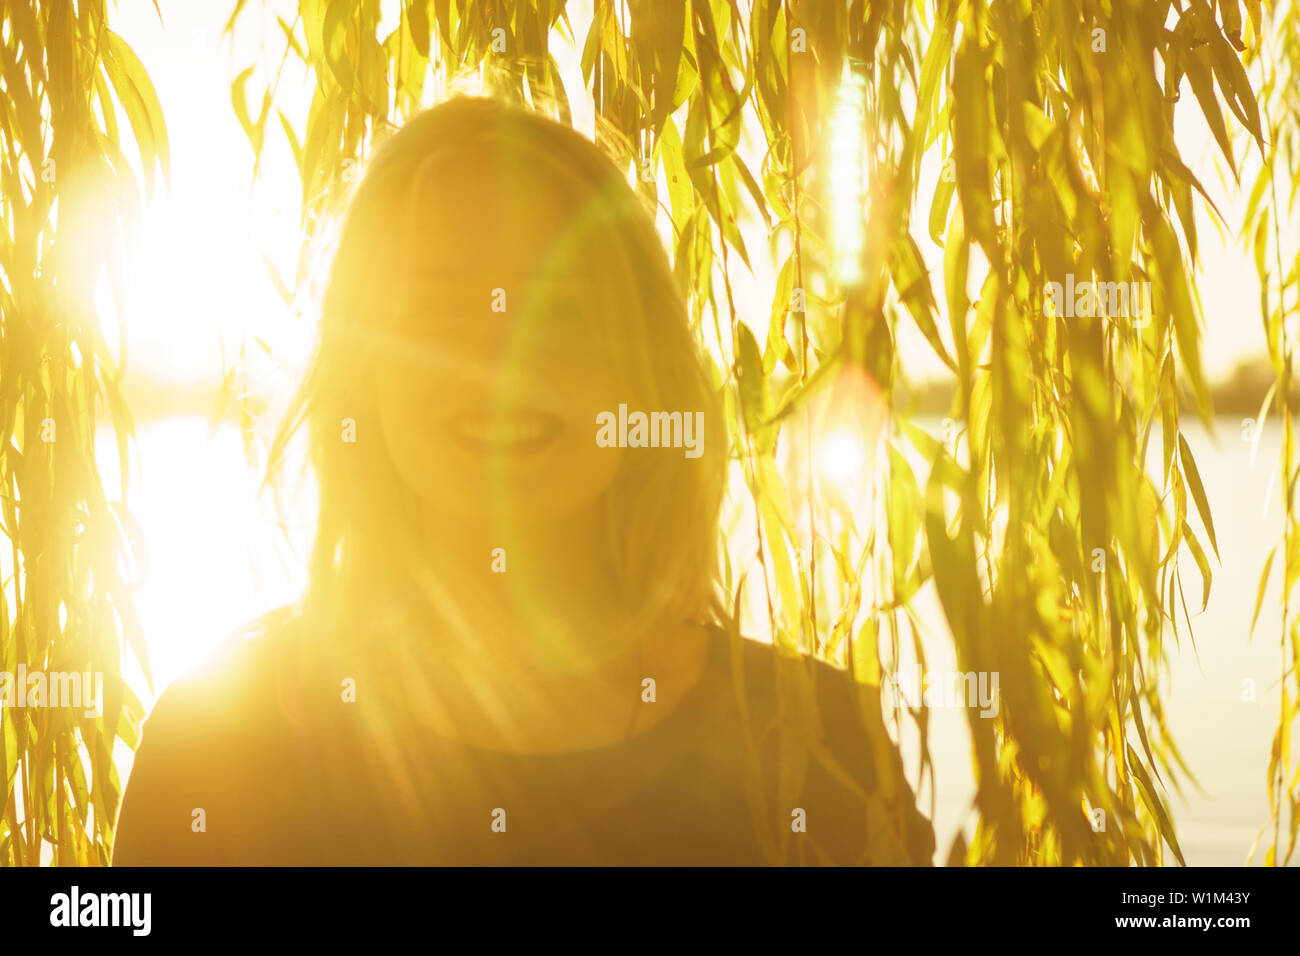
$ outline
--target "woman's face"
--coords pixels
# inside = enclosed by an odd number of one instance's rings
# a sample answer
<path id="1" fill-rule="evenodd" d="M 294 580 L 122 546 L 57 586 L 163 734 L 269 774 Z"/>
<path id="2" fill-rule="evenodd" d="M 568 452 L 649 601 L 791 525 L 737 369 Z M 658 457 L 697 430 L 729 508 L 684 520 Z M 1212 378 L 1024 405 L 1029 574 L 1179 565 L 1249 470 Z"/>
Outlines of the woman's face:
<path id="1" fill-rule="evenodd" d="M 400 476 L 418 492 L 433 514 L 452 523 L 517 527 L 564 517 L 591 502 L 612 483 L 624 451 L 595 444 L 597 413 L 618 408 L 621 376 L 606 343 L 607 325 L 617 319 L 604 313 L 597 281 L 605 269 L 592 255 L 592 238 L 577 234 L 582 212 L 546 190 L 523 161 L 503 160 L 482 163 L 446 162 L 422 181 L 402 215 L 409 215 L 407 254 L 400 268 L 411 273 L 397 284 L 395 326 L 378 379 L 379 410 L 386 447 Z"/>

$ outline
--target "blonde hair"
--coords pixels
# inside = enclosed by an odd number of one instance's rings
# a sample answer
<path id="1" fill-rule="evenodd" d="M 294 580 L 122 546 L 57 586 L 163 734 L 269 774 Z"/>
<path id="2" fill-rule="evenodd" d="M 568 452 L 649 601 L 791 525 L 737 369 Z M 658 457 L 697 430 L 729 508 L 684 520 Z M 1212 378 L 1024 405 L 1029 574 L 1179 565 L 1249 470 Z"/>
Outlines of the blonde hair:
<path id="1" fill-rule="evenodd" d="M 319 518 L 302 607 L 314 639 L 324 630 L 345 641 L 394 598 L 418 596 L 407 573 L 428 546 L 408 517 L 418 509 L 417 493 L 402 480 L 386 454 L 357 454 L 357 446 L 340 441 L 341 420 L 351 418 L 364 433 L 379 434 L 374 386 L 393 336 L 373 302 L 408 279 L 399 264 L 421 254 L 404 225 L 422 180 L 447 159 L 527 158 L 538 188 L 560 191 L 576 211 L 556 248 L 545 255 L 575 254 L 590 271 L 609 328 L 599 336 L 604 348 L 620 350 L 635 387 L 659 407 L 703 412 L 705 442 L 698 460 L 678 455 L 626 456 L 602 503 L 608 557 L 631 621 L 643 628 L 671 619 L 720 624 L 727 618 L 718 583 L 718 523 L 729 448 L 715 378 L 704 358 L 657 231 L 626 179 L 595 145 L 574 130 L 531 112 L 487 99 L 460 97 L 415 116 L 382 144 L 370 161 L 344 219 L 325 288 L 318 339 L 304 382 L 289 408 L 268 456 L 268 481 L 281 468 L 290 439 L 306 425 L 309 457 L 319 488 Z"/>

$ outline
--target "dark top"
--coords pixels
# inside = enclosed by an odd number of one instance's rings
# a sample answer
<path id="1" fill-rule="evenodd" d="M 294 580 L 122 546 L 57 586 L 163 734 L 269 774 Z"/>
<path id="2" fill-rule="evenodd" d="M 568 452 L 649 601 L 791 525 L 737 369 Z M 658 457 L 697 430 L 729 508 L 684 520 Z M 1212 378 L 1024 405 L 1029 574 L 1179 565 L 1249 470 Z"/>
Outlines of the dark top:
<path id="1" fill-rule="evenodd" d="M 118 865 L 444 864 L 595 865 L 931 864 L 934 847 L 933 829 L 917 809 L 898 756 L 881 722 L 878 693 L 824 662 L 778 655 L 770 646 L 712 630 L 707 665 L 701 680 L 665 719 L 623 743 L 566 754 L 503 754 L 456 743 L 388 714 L 376 721 L 376 693 L 345 704 L 337 681 L 311 705 L 294 688 L 281 639 L 265 636 L 241 642 L 218 667 L 171 684 L 147 721 L 119 818 L 114 862 Z"/>

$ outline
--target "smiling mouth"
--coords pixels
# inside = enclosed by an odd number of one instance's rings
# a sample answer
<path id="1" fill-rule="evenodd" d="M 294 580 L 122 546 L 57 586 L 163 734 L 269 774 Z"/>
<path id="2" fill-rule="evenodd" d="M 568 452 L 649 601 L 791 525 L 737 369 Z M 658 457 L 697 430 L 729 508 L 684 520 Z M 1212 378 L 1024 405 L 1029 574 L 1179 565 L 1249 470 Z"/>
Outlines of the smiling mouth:
<path id="1" fill-rule="evenodd" d="M 560 431 L 560 420 L 548 414 L 534 411 L 515 411 L 501 414 L 469 413 L 448 420 L 447 428 L 458 443 L 477 454 L 521 456 L 536 453 L 549 445 Z"/>

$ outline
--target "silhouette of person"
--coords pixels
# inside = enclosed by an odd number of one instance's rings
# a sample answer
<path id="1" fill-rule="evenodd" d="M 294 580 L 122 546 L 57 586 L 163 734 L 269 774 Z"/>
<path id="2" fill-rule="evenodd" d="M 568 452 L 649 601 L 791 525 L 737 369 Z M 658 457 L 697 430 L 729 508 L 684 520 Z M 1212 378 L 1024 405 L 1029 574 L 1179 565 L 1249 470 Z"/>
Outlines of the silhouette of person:
<path id="1" fill-rule="evenodd" d="M 415 117 L 378 148 L 345 216 L 323 299 L 318 343 L 304 383 L 273 450 L 279 459 L 293 433 L 306 429 L 320 513 L 302 602 L 266 617 L 203 670 L 168 687 L 146 724 L 116 828 L 115 864 L 715 864 L 816 863 L 929 864 L 935 847 L 881 719 L 878 689 L 856 682 L 844 671 L 740 636 L 720 595 L 719 518 L 730 449 L 715 376 L 703 357 L 657 231 L 623 175 L 582 135 L 542 116 L 486 99 L 456 98 Z M 596 436 L 617 415 L 617 442 Z"/>

